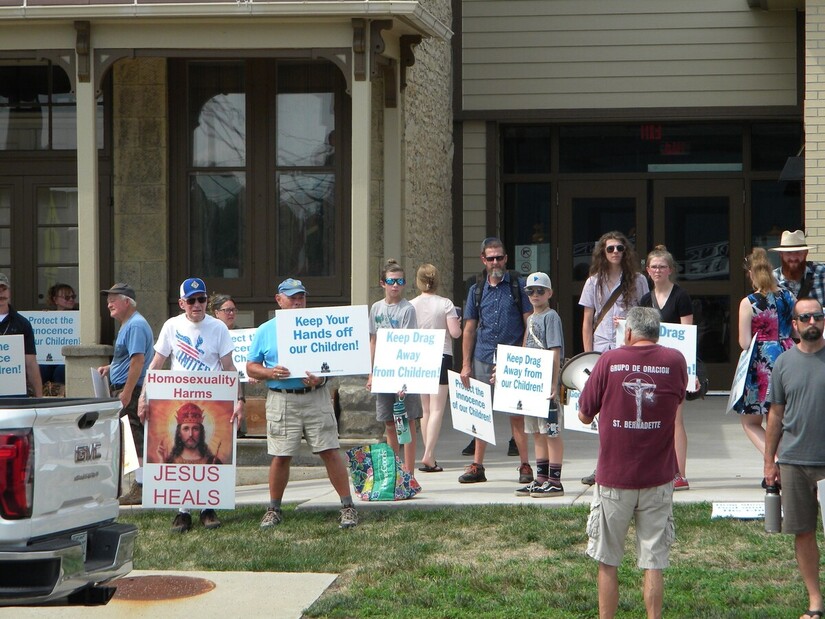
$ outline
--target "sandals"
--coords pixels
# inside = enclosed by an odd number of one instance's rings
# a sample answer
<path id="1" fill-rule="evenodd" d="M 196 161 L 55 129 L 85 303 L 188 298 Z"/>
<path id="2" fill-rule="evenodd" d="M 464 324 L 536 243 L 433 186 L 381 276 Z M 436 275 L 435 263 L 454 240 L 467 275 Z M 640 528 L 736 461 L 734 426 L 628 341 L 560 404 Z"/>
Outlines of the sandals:
<path id="1" fill-rule="evenodd" d="M 806 610 L 803 616 L 807 616 L 813 618 L 822 618 L 825 613 L 825 611 L 821 610 Z"/>
<path id="2" fill-rule="evenodd" d="M 437 464 L 437 460 L 433 466 L 428 465 L 424 463 L 418 470 L 423 472 L 432 473 L 439 472 L 443 472 L 443 468 Z"/>

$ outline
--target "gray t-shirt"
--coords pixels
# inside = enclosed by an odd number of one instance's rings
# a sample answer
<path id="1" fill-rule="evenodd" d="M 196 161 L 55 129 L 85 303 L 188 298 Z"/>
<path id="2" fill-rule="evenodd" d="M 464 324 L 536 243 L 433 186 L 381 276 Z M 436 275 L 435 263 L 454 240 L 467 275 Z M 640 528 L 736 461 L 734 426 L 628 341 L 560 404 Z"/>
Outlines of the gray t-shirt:
<path id="1" fill-rule="evenodd" d="M 825 347 L 814 354 L 804 353 L 795 346 L 780 355 L 774 365 L 768 399 L 771 403 L 784 404 L 785 408 L 782 426 L 782 436 L 778 451 L 778 463 L 789 464 L 811 466 L 825 466 L 825 451 L 821 448 L 825 440 L 825 376 Z"/>
<path id="2" fill-rule="evenodd" d="M 531 314 L 528 319 L 528 323 L 527 338 L 525 344 L 529 348 L 535 348 L 546 349 L 559 348 L 559 359 L 563 358 L 564 354 L 564 348 L 562 326 L 558 313 L 551 308 L 539 314 Z"/>

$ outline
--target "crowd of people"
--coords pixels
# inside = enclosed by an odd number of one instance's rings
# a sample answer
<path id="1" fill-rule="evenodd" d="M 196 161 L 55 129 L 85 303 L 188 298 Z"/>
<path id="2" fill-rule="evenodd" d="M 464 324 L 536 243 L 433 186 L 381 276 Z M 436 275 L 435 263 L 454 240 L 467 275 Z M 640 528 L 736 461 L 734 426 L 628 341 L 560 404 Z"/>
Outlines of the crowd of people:
<path id="1" fill-rule="evenodd" d="M 584 351 L 600 353 L 579 399 L 579 419 L 587 425 L 599 414 L 599 453 L 594 472 L 581 481 L 595 487 L 588 524 L 588 554 L 599 562 L 599 606 L 603 616 L 613 616 L 618 602 L 618 571 L 630 522 L 635 520 L 639 567 L 645 571 L 644 598 L 649 617 L 661 614 L 664 569 L 673 539 L 672 492 L 687 489 L 687 436 L 681 411 L 686 394 L 699 386 L 688 384 L 685 356 L 658 343 L 661 322 L 693 325 L 694 306 L 687 292 L 676 283 L 678 264 L 664 245 L 655 246 L 644 262 L 645 278 L 630 240 L 618 230 L 604 233 L 594 245 L 589 272 L 579 300 L 583 315 L 581 330 Z M 563 440 L 561 435 L 559 375 L 565 352 L 561 319 L 550 303 L 554 291 L 548 274 L 536 271 L 526 277 L 507 269 L 508 255 L 501 240 L 490 236 L 481 245 L 482 274 L 468 288 L 461 315 L 450 299 L 439 295 L 440 276 L 435 266 L 425 263 L 416 270 L 417 297 L 407 300 L 405 269 L 391 258 L 381 267 L 378 283 L 384 294 L 369 310 L 370 354 L 374 361 L 378 329 L 444 329 L 439 389 L 434 394 L 375 393 L 376 420 L 384 424 L 386 438 L 407 474 L 444 472 L 435 455 L 448 394 L 447 372 L 453 368 L 453 340 L 462 337 L 461 383 L 469 388 L 471 377 L 495 388 L 496 352 L 499 344 L 556 351 L 546 417 L 509 415 L 512 440 L 519 457 L 516 496 L 562 497 Z M 745 433 L 764 458 L 763 486 L 783 487 L 784 531 L 795 535 L 797 560 L 810 599 L 806 617 L 823 616 L 818 574 L 816 482 L 825 477 L 825 465 L 819 447 L 825 425 L 825 411 L 819 401 L 824 373 L 825 264 L 806 261 L 809 248 L 802 231 L 784 231 L 776 248 L 781 266 L 774 269 L 764 248 L 754 248 L 742 265 L 754 289 L 738 305 L 738 342 L 743 351 L 751 350 L 742 395 L 735 406 Z M 148 370 L 235 371 L 230 330 L 236 327 L 237 305 L 229 294 L 208 295 L 204 280 L 190 277 L 180 284 L 179 314 L 165 322 L 156 341 L 146 320 L 137 310 L 136 290 L 124 282 L 102 291 L 110 314 L 120 325 L 111 362 L 97 370 L 110 381 L 111 395 L 119 399 L 132 431 L 141 465 L 143 461 L 143 425 L 151 412 L 142 383 Z M 246 362 L 249 380 L 266 382 L 267 451 L 272 457 L 269 472 L 270 502 L 259 527 L 267 529 L 283 522 L 281 504 L 293 461 L 303 439 L 320 458 L 341 501 L 340 528 L 358 525 L 327 378 L 310 373 L 297 377 L 279 362 L 274 318 L 258 327 Z M 31 325 L 11 307 L 11 280 L 0 272 L 0 334 L 23 334 L 28 392 L 38 398 L 44 395 L 43 385 L 66 384 L 63 366 L 37 366 Z M 204 443 L 204 410 L 188 402 L 177 411 L 174 447 L 158 446 L 161 462 L 221 463 Z M 280 309 L 305 309 L 307 291 L 301 281 L 289 278 L 280 283 L 274 299 Z M 477 437 L 470 450 L 473 460 L 458 478 L 459 484 L 485 483 L 486 442 Z M 51 310 L 74 310 L 77 296 L 71 285 L 56 284 L 47 292 Z M 399 445 L 393 411 L 402 400 L 411 429 L 411 440 Z M 139 468 L 121 502 L 140 503 L 143 468 Z M 176 513 L 171 530 L 186 533 L 193 525 L 188 508 Z M 232 419 L 243 433 L 245 392 L 241 386 Z M 221 526 L 214 509 L 203 509 L 199 519 L 207 530 Z M 416 467 L 418 425 L 424 445 L 420 467 Z M 624 319 L 624 341 L 617 344 L 617 328 Z M 531 464 L 528 441 L 533 436 L 535 473 Z"/>

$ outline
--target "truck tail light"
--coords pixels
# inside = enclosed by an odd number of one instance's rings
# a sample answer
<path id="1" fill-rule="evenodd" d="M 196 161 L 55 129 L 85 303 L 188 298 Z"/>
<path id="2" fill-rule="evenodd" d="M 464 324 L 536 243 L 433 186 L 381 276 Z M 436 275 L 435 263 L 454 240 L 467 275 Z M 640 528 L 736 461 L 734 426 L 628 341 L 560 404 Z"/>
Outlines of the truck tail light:
<path id="1" fill-rule="evenodd" d="M 33 462 L 34 456 L 32 430 L 0 431 L 0 517 L 10 520 L 29 518 L 32 512 L 33 480 Z"/>

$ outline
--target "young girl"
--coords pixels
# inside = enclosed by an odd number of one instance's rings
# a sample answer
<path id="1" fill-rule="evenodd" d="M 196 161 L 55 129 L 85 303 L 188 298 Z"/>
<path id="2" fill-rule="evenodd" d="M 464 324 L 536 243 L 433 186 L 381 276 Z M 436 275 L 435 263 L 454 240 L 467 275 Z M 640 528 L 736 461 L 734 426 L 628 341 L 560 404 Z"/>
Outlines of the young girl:
<path id="1" fill-rule="evenodd" d="M 371 306 L 369 317 L 371 364 L 374 364 L 377 329 L 417 329 L 415 309 L 403 296 L 406 283 L 403 268 L 393 259 L 388 259 L 381 272 L 380 284 L 384 291 L 384 298 Z M 410 427 L 411 441 L 404 445 L 403 469 L 413 476 L 415 469 L 416 445 L 415 420 L 420 419 L 422 414 L 419 395 L 411 394 L 405 396 L 404 400 Z M 376 420 L 384 422 L 388 444 L 399 457 L 400 453 L 393 415 L 393 405 L 396 399 L 396 394 L 380 393 L 376 395 Z M 372 373 L 369 374 L 366 386 L 369 391 L 372 386 Z"/>
<path id="2" fill-rule="evenodd" d="M 525 432 L 534 436 L 537 465 L 535 480 L 515 492 L 517 496 L 547 497 L 563 496 L 564 490 L 561 481 L 561 473 L 563 457 L 563 445 L 558 417 L 558 389 L 555 385 L 549 404 L 550 414 L 555 413 L 555 418 L 542 419 L 531 416 L 524 416 L 524 424 Z M 534 311 L 528 319 L 525 347 L 536 348 L 556 351 L 554 362 L 554 376 L 559 377 L 560 360 L 563 355 L 563 342 L 562 325 L 558 314 L 548 306 L 553 292 L 549 276 L 541 272 L 530 274 L 526 279 L 526 291 Z"/>

